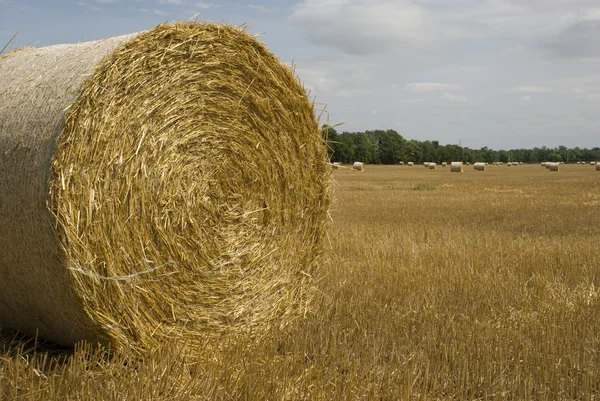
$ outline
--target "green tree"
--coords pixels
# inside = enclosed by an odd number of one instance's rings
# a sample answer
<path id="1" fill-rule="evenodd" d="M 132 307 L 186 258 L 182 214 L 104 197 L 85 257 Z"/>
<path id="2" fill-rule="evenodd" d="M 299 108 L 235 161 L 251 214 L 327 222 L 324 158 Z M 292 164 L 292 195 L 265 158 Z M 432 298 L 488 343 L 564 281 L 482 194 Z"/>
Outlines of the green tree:
<path id="1" fill-rule="evenodd" d="M 338 136 L 338 143 L 334 144 L 334 152 L 332 160 L 333 161 L 345 163 L 353 163 L 355 160 L 355 155 L 354 150 L 355 142 L 352 134 L 342 134 Z"/>
<path id="2" fill-rule="evenodd" d="M 378 163 L 378 159 L 375 144 L 371 140 L 366 134 L 362 132 L 354 133 L 354 154 L 356 161 L 361 161 L 365 163 Z"/>

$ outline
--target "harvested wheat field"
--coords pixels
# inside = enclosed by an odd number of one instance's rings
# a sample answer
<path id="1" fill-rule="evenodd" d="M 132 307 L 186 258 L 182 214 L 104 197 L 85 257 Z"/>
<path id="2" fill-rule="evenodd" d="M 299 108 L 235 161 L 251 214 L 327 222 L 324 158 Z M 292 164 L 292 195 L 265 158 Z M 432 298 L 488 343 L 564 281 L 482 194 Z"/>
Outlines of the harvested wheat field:
<path id="1" fill-rule="evenodd" d="M 261 340 L 232 337 L 208 344 L 191 355 L 172 344 L 135 359 L 123 350 L 108 358 L 102 351 L 84 347 L 72 352 L 45 349 L 13 336 L 5 338 L 5 349 L 0 358 L 0 399 L 156 400 L 303 399 L 332 400 L 355 399 L 416 400 L 421 399 L 596 400 L 600 392 L 600 259 L 598 250 L 600 217 L 600 186 L 595 169 L 588 166 L 566 165 L 554 174 L 536 164 L 514 169 L 490 165 L 485 175 L 468 168 L 463 174 L 388 166 L 368 166 L 362 174 L 345 168 L 333 171 L 333 223 L 328 235 L 332 252 L 317 278 L 320 292 L 312 311 L 286 327 L 272 326 Z"/>

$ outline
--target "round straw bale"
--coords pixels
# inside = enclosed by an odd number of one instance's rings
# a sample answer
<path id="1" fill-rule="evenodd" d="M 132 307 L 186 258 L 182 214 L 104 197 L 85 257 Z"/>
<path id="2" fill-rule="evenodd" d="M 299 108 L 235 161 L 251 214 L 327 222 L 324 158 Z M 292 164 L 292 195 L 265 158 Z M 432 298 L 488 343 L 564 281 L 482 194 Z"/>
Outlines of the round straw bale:
<path id="1" fill-rule="evenodd" d="M 596 163 L 596 169 L 595 167 L 596 171 L 600 171 L 600 162 L 598 163 Z"/>
<path id="2" fill-rule="evenodd" d="M 294 73 L 245 30 L 215 24 L 179 23 L 161 25 L 150 31 L 107 40 L 26 50 L 0 57 L 0 325 L 69 345 L 82 339 L 140 351 L 177 338 L 200 347 L 209 338 L 229 333 L 259 333 L 272 324 L 283 324 L 306 309 L 313 293 L 312 277 L 322 255 L 329 198 L 329 171 L 327 154 L 310 100 Z"/>
<path id="3" fill-rule="evenodd" d="M 405 162 L 401 161 L 400 160 L 399 165 L 403 166 L 405 164 L 403 163 Z"/>
<path id="4" fill-rule="evenodd" d="M 358 161 L 353 164 L 353 169 L 357 171 L 364 171 L 364 163 L 362 162 L 358 162 Z"/>
<path id="5" fill-rule="evenodd" d="M 447 163 L 446 162 L 442 162 L 442 167 L 447 167 Z"/>
<path id="6" fill-rule="evenodd" d="M 541 166 L 544 167 L 546 166 L 546 162 L 541 162 Z"/>
<path id="7" fill-rule="evenodd" d="M 559 171 L 559 166 L 561 165 L 557 162 L 552 162 L 554 163 L 549 163 L 547 164 L 549 171 Z"/>
<path id="8" fill-rule="evenodd" d="M 592 162 L 591 160 L 590 165 L 595 165 L 596 164 L 593 160 Z"/>
<path id="9" fill-rule="evenodd" d="M 462 173 L 463 171 L 463 163 L 461 162 L 452 162 L 451 165 L 451 172 L 458 172 Z"/>
<path id="10" fill-rule="evenodd" d="M 430 163 L 429 164 L 428 168 L 431 169 L 436 169 L 437 166 L 436 163 L 432 163 L 434 162 Z"/>
<path id="11" fill-rule="evenodd" d="M 486 164 L 481 162 L 478 162 L 474 164 L 474 170 L 479 171 L 486 171 Z"/>
<path id="12" fill-rule="evenodd" d="M 413 165 L 414 167 L 414 162 L 408 162 L 408 164 L 407 165 L 412 167 Z"/>

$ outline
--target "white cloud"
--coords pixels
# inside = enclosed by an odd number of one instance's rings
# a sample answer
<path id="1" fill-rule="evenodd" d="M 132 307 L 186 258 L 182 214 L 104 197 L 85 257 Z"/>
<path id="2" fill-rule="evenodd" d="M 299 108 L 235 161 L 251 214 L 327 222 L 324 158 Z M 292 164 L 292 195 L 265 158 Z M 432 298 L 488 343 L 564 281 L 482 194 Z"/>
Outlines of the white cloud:
<path id="1" fill-rule="evenodd" d="M 166 16 L 170 13 L 163 10 L 157 9 L 152 8 L 154 9 L 141 8 L 139 11 L 146 14 L 152 14 L 162 16 Z"/>
<path id="2" fill-rule="evenodd" d="M 500 40 L 521 41 L 529 51 L 541 51 L 554 57 L 600 57 L 600 8 L 597 0 L 435 0 L 304 0 L 295 6 L 289 20 L 302 28 L 308 41 L 316 45 L 336 48 L 346 53 L 355 55 L 374 54 L 401 49 L 425 50 L 428 46 L 439 46 L 444 43 L 467 39 L 480 40 L 484 38 Z"/>
<path id="3" fill-rule="evenodd" d="M 407 90 L 418 93 L 426 92 L 449 91 L 453 91 L 460 90 L 462 87 L 456 84 L 439 83 L 431 82 L 422 82 L 420 83 L 412 83 L 406 84 Z"/>
<path id="4" fill-rule="evenodd" d="M 541 39 L 539 43 L 542 49 L 548 54 L 554 57 L 575 59 L 600 58 L 600 20 L 586 18 L 584 19 L 580 17 L 559 32 L 551 36 Z"/>
<path id="5" fill-rule="evenodd" d="M 264 6 L 265 5 L 248 4 L 246 7 L 249 9 L 262 13 L 266 14 L 267 13 L 271 13 L 277 11 L 277 9 L 275 8 Z"/>
<path id="6" fill-rule="evenodd" d="M 220 6 L 218 4 L 203 2 L 195 2 L 194 5 L 196 8 L 203 9 L 207 9 L 216 8 Z"/>
<path id="7" fill-rule="evenodd" d="M 173 5 L 180 6 L 184 5 L 190 7 L 194 7 L 197 9 L 208 9 L 221 7 L 221 5 L 202 1 L 182 0 L 157 0 L 157 3 L 160 4 Z"/>
<path id="8" fill-rule="evenodd" d="M 96 6 L 94 6 L 86 2 L 79 1 L 77 4 L 79 4 L 78 5 L 93 11 L 102 11 L 102 9 Z"/>
<path id="9" fill-rule="evenodd" d="M 525 105 L 531 103 L 533 99 L 532 98 L 531 96 L 524 96 L 520 98 L 520 103 L 521 105 Z"/>
<path id="10" fill-rule="evenodd" d="M 355 88 L 350 88 L 352 89 L 340 89 L 335 92 L 335 96 L 342 97 L 351 97 L 364 96 L 370 93 L 369 91 Z"/>
<path id="11" fill-rule="evenodd" d="M 600 93 L 594 93 L 587 96 L 587 98 L 588 100 L 592 100 L 597 101 L 595 100 L 600 100 Z"/>
<path id="12" fill-rule="evenodd" d="M 120 1 L 118 0 L 92 0 L 97 3 L 110 4 L 118 3 Z"/>
<path id="13" fill-rule="evenodd" d="M 452 102 L 459 103 L 463 103 L 467 101 L 467 98 L 463 96 L 453 94 L 449 92 L 443 92 L 441 95 L 442 98 Z"/>
<path id="14" fill-rule="evenodd" d="M 397 48 L 414 47 L 434 36 L 426 18 L 423 8 L 408 0 L 305 0 L 294 8 L 289 20 L 303 28 L 307 40 L 313 44 L 337 48 L 349 54 L 360 55 L 385 52 Z"/>
<path id="15" fill-rule="evenodd" d="M 520 85 L 522 86 L 517 86 L 510 89 L 509 91 L 515 93 L 546 93 L 551 92 L 554 90 L 551 88 L 546 86 L 528 85 Z"/>
<path id="16" fill-rule="evenodd" d="M 334 95 L 340 86 L 340 82 L 331 76 L 326 70 L 318 69 L 296 68 L 296 72 L 306 87 L 317 94 L 327 94 Z"/>

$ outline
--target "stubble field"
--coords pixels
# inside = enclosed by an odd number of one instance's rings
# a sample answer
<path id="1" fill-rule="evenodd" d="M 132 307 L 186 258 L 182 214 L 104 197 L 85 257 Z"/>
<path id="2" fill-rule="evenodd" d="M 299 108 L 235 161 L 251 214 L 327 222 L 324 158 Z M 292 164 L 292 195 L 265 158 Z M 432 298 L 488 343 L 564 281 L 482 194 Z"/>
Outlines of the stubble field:
<path id="1" fill-rule="evenodd" d="M 24 344 L 5 331 L 4 350 L 0 352 L 0 399 L 143 400 L 240 399 L 337 399 L 417 400 L 422 399 L 541 399 L 599 399 L 600 379 L 600 174 L 591 166 L 565 165 L 560 172 L 550 172 L 538 165 L 521 166 L 490 166 L 486 172 L 476 172 L 466 165 L 464 174 L 450 173 L 449 167 L 433 171 L 420 166 L 367 166 L 364 174 L 341 168 L 334 171 L 332 223 L 329 235 L 331 250 L 318 282 L 319 293 L 313 312 L 285 327 L 274 327 L 259 343 L 236 337 L 209 344 L 201 355 L 188 356 L 176 345 L 170 345 L 140 360 L 131 360 L 126 353 L 107 358 L 103 352 L 85 346 L 74 352 L 34 350 L 32 341 Z"/>

